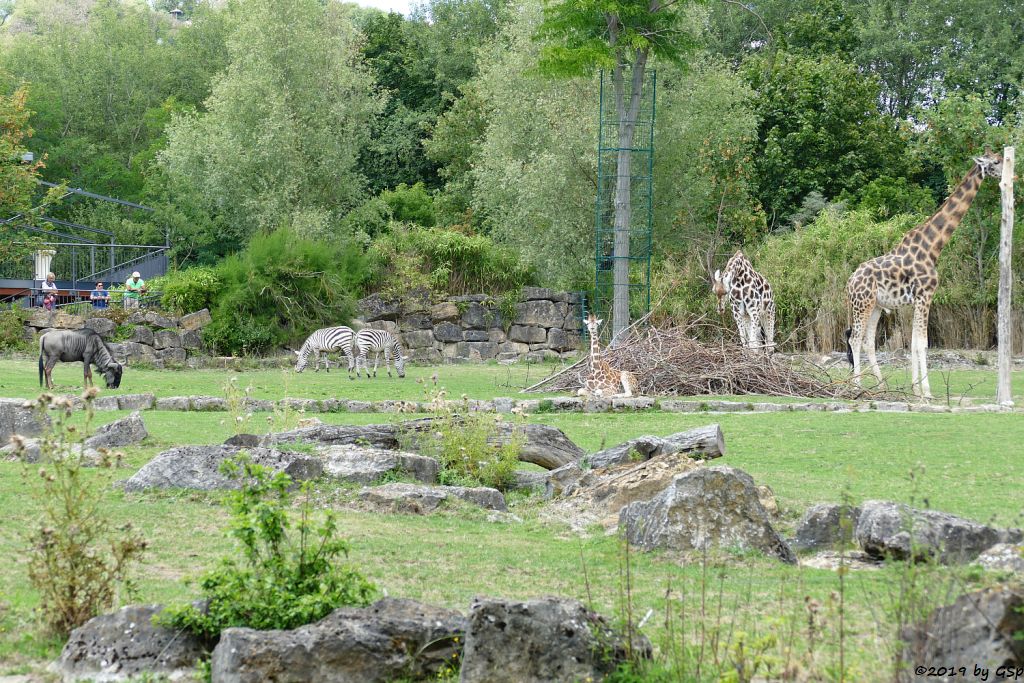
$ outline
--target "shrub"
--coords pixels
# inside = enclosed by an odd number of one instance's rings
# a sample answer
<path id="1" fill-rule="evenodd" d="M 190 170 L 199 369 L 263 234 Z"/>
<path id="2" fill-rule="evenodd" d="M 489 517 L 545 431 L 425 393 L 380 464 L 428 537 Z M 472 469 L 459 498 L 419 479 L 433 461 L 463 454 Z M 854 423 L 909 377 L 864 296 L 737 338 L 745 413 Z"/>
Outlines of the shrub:
<path id="1" fill-rule="evenodd" d="M 298 522 L 294 522 L 288 513 L 292 506 L 292 479 L 241 458 L 237 461 L 225 461 L 221 471 L 244 481 L 240 489 L 229 494 L 228 501 L 233 517 L 231 534 L 238 541 L 242 559 L 223 558 L 221 566 L 206 573 L 199 582 L 207 605 L 203 611 L 191 605 L 167 608 L 160 622 L 173 627 L 185 629 L 203 638 L 214 640 L 225 628 L 289 629 L 321 619 L 335 609 L 344 605 L 366 606 L 375 596 L 376 588 L 353 568 L 342 563 L 349 550 L 347 542 L 336 537 L 337 527 L 333 513 L 327 512 L 319 525 L 313 521 L 308 485 L 304 486 Z"/>
<path id="2" fill-rule="evenodd" d="M 498 294 L 535 283 L 535 272 L 522 264 L 520 258 L 507 248 L 497 245 L 488 237 L 439 228 L 427 228 L 407 224 L 393 223 L 390 232 L 377 238 L 370 247 L 369 253 L 375 286 L 388 298 L 397 298 L 414 288 L 428 289 L 438 296 L 484 292 Z"/>
<path id="3" fill-rule="evenodd" d="M 150 286 L 153 290 L 162 292 L 161 305 L 165 310 L 173 311 L 180 315 L 212 307 L 219 292 L 221 283 L 215 269 L 208 267 L 195 267 L 184 270 L 172 271 Z"/>
<path id="4" fill-rule="evenodd" d="M 66 423 L 72 414 L 72 401 L 43 394 L 35 403 L 41 412 L 53 408 L 55 424 L 40 444 L 44 463 L 38 470 L 43 488 L 30 487 L 41 510 L 41 518 L 29 536 L 28 569 L 30 582 L 41 596 L 40 614 L 47 629 L 62 636 L 113 605 L 118 587 L 126 582 L 129 570 L 146 548 L 146 542 L 128 524 L 114 529 L 101 508 L 110 482 L 93 482 L 87 472 L 96 470 L 84 466 L 82 452 L 71 447 L 78 430 Z M 96 391 L 90 388 L 83 396 L 86 402 L 87 428 Z M 110 468 L 115 462 L 104 449 L 100 463 L 101 468 Z M 20 437 L 15 437 L 15 443 L 21 445 Z"/>
<path id="5" fill-rule="evenodd" d="M 433 199 L 422 182 L 418 182 L 410 187 L 404 183 L 400 184 L 392 191 L 385 190 L 379 196 L 390 208 L 393 219 L 400 222 L 414 223 L 426 227 L 433 227 L 436 222 L 436 216 Z"/>
<path id="6" fill-rule="evenodd" d="M 300 341 L 316 328 L 347 323 L 355 312 L 355 301 L 367 276 L 365 261 L 357 248 L 298 237 L 287 227 L 271 233 L 254 237 L 245 250 L 226 259 L 215 271 L 222 287 L 212 310 L 213 322 L 203 330 L 204 340 L 220 351 L 233 354 L 262 352 L 275 346 Z"/>
<path id="7" fill-rule="evenodd" d="M 24 329 L 26 314 L 25 310 L 15 304 L 8 307 L 0 307 L 0 351 L 19 350 L 28 350 L 30 346 L 24 336 Z"/>

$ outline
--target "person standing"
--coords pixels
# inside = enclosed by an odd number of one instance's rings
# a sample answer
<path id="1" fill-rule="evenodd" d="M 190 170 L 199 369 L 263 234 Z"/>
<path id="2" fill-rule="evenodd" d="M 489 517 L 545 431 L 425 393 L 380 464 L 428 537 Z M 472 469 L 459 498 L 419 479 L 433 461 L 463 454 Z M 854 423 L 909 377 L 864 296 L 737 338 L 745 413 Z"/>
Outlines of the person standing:
<path id="1" fill-rule="evenodd" d="M 141 279 L 140 273 L 136 270 L 125 284 L 124 303 L 125 309 L 136 309 L 140 307 L 140 301 L 142 296 L 146 291 L 145 281 Z"/>
<path id="2" fill-rule="evenodd" d="M 55 303 L 58 291 L 58 289 L 55 283 L 55 273 L 49 272 L 46 277 L 46 279 L 41 286 L 41 295 L 39 305 L 43 305 L 43 302 L 48 295 L 53 296 L 53 303 Z"/>
<path id="3" fill-rule="evenodd" d="M 90 299 L 94 308 L 100 310 L 107 309 L 109 303 L 110 297 L 109 291 L 105 290 L 102 282 L 97 282 L 96 287 L 90 294 Z"/>

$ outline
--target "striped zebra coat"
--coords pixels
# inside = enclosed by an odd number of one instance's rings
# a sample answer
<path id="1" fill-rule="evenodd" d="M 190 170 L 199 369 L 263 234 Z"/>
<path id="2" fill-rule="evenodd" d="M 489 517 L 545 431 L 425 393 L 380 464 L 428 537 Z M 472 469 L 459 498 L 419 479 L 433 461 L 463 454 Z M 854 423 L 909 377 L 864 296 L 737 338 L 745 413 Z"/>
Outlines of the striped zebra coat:
<path id="1" fill-rule="evenodd" d="M 404 366 L 405 362 L 400 344 L 392 333 L 381 330 L 367 328 L 359 331 L 355 339 L 355 344 L 358 354 L 356 362 L 356 376 L 361 377 L 360 370 L 361 366 L 367 370 L 367 378 L 371 377 L 368 365 L 368 353 L 374 351 L 374 362 L 373 377 L 375 377 L 380 353 L 384 352 L 385 364 L 389 377 L 391 377 L 390 361 L 393 354 L 396 372 L 400 378 L 405 376 Z"/>
<path id="2" fill-rule="evenodd" d="M 307 366 L 311 354 L 315 360 L 315 371 L 319 371 L 321 353 L 342 351 L 348 360 L 348 370 L 350 377 L 355 365 L 355 360 L 353 348 L 354 333 L 351 328 L 344 326 L 336 326 L 315 331 L 306 339 L 300 350 L 295 351 L 298 358 L 295 368 L 296 372 L 301 373 Z M 329 361 L 325 354 L 324 363 L 329 373 Z"/>

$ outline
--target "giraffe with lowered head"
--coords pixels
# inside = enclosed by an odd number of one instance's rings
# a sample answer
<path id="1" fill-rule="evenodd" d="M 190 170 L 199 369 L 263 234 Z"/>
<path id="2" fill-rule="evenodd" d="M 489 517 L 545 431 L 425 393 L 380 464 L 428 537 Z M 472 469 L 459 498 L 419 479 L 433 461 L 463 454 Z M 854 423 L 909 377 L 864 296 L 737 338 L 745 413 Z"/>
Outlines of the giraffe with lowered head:
<path id="1" fill-rule="evenodd" d="M 937 258 L 962 220 L 986 177 L 1000 178 L 1002 170 L 1002 157 L 986 148 L 984 155 L 974 158 L 975 166 L 953 191 L 935 214 L 906 234 L 895 248 L 886 254 L 860 264 L 847 283 L 848 312 L 850 328 L 846 330 L 848 361 L 852 364 L 855 381 L 859 384 L 861 379 L 860 351 L 863 344 L 872 371 L 881 384 L 883 380 L 875 355 L 875 340 L 877 324 L 882 312 L 909 305 L 914 307 L 910 357 L 912 388 L 915 394 L 925 399 L 932 399 L 927 372 L 927 331 L 930 306 L 938 284 Z"/>
<path id="2" fill-rule="evenodd" d="M 774 335 L 776 308 L 773 292 L 770 283 L 759 273 L 753 267 L 742 251 L 738 250 L 729 260 L 723 270 L 715 270 L 713 290 L 718 298 L 718 310 L 720 315 L 725 313 L 725 306 L 729 305 L 738 328 L 743 347 L 753 349 L 763 348 L 768 355 L 774 352 Z"/>
<path id="3" fill-rule="evenodd" d="M 604 358 L 599 339 L 599 327 L 603 321 L 590 312 L 586 322 L 590 339 L 589 373 L 584 381 L 584 385 L 577 393 L 581 396 L 591 396 L 601 398 L 624 397 L 631 397 L 637 384 L 635 376 L 631 372 L 616 370 Z"/>

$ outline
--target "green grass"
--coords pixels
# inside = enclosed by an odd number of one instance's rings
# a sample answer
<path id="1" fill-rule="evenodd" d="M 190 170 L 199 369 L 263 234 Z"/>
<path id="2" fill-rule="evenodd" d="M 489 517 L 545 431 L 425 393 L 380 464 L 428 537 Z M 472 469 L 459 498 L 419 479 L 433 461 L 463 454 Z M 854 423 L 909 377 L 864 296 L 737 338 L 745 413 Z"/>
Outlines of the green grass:
<path id="1" fill-rule="evenodd" d="M 650 412 L 634 414 L 536 414 L 529 420 L 559 427 L 588 451 L 644 434 L 663 435 L 718 421 L 729 451 L 718 463 L 739 467 L 773 489 L 783 512 L 779 527 L 789 530 L 805 508 L 815 502 L 878 498 L 909 502 L 1000 525 L 1019 524 L 1024 502 L 1024 456 L 1020 414 L 788 413 L 703 415 Z M 490 523 L 484 513 L 466 508 L 438 516 L 418 517 L 339 511 L 340 530 L 353 544 L 352 560 L 389 595 L 412 597 L 465 610 L 475 594 L 527 598 L 549 593 L 592 600 L 598 609 L 612 616 L 622 611 L 620 571 L 624 555 L 617 539 L 598 533 L 582 540 L 562 526 L 539 520 L 540 500 L 516 498 L 513 510 L 522 523 Z M 835 572 L 785 566 L 751 554 L 729 556 L 708 568 L 664 553 L 631 553 L 631 590 L 637 619 L 650 609 L 663 616 L 666 588 L 683 589 L 695 601 L 704 587 L 707 601 L 722 600 L 724 612 L 748 633 L 806 624 L 805 596 L 829 606 L 839 584 Z M 184 581 L 212 565 L 232 544 L 223 536 L 228 521 L 217 494 L 183 492 L 131 494 L 107 487 L 106 510 L 116 524 L 130 521 L 141 528 L 151 544 L 131 602 L 163 602 L 193 598 L 196 590 Z M 25 577 L 25 535 L 37 519 L 37 467 L 0 461 L 0 557 L 15 558 L 0 569 L 0 674 L 37 671 L 63 644 L 40 633 L 31 612 L 38 599 Z M 153 391 L 159 395 L 218 394 L 225 377 L 237 375 L 243 388 L 251 379 L 256 397 L 326 397 L 334 385 L 376 393 L 372 398 L 396 398 L 384 389 L 423 390 L 408 378 L 357 385 L 340 374 L 204 371 L 174 372 L 131 369 L 124 392 Z M 858 666 L 857 680 L 891 679 L 885 667 L 894 630 L 889 611 L 900 569 L 888 568 L 879 572 L 855 572 L 847 576 L 848 657 Z M 126 452 L 126 462 L 115 478 L 125 479 L 157 453 L 173 445 L 219 443 L 236 431 L 230 413 L 143 412 L 151 438 Z M 466 393 L 475 398 L 516 394 L 501 385 L 507 369 L 495 366 L 449 366 L 438 370 L 451 395 Z M 0 361 L 0 395 L 31 396 L 37 393 L 31 363 Z M 360 424 L 405 419 L 412 416 L 340 413 L 318 416 L 326 422 Z M 280 415 L 257 413 L 244 429 L 255 432 L 285 428 Z M 324 483 L 318 487 L 318 499 L 326 504 L 345 492 Z M 80 366 L 68 366 L 57 381 L 71 385 L 80 380 Z M 659 615 L 644 630 L 657 641 L 667 632 Z M 123 416 L 122 412 L 97 413 L 92 428 Z M 969 373 L 952 375 L 965 387 L 976 379 Z M 412 376 L 429 377 L 433 369 L 412 368 Z M 88 475 L 104 487 L 99 471 Z"/>

